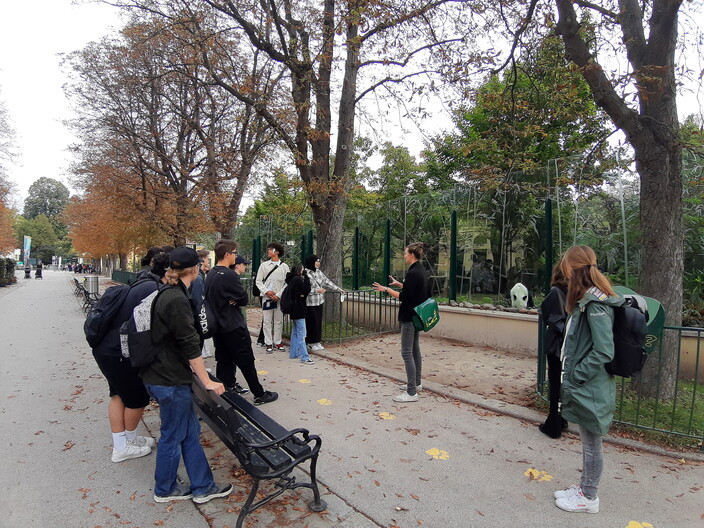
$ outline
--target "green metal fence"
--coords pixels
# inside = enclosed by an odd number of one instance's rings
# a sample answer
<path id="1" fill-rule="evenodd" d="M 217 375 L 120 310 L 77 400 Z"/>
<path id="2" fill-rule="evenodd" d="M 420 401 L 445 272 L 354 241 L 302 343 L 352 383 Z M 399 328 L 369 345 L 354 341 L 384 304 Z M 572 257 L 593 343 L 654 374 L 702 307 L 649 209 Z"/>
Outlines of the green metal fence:
<path id="1" fill-rule="evenodd" d="M 121 283 L 126 284 L 131 284 L 137 280 L 138 273 L 131 272 L 118 270 L 113 270 L 111 277 L 112 281 Z"/>
<path id="2" fill-rule="evenodd" d="M 326 343 L 338 343 L 352 339 L 359 339 L 370 336 L 399 331 L 399 324 L 397 319 L 398 309 L 398 301 L 388 295 L 371 290 L 357 290 L 344 292 L 326 292 L 325 297 L 322 328 L 322 341 Z M 291 323 L 289 316 L 284 317 L 284 334 L 290 338 Z"/>
<path id="3" fill-rule="evenodd" d="M 657 350 L 653 353 L 658 357 L 650 357 L 649 361 L 656 360 L 658 365 L 656 378 L 649 381 L 648 394 L 654 396 L 643 396 L 631 379 L 617 378 L 617 389 L 616 410 L 613 422 L 646 431 L 651 431 L 691 439 L 704 451 L 704 353 L 702 349 L 702 340 L 704 328 L 692 328 L 665 326 L 663 338 Z M 662 374 L 662 362 L 663 348 L 670 343 L 675 343 L 677 362 L 676 374 L 674 378 L 674 395 L 671 399 L 664 397 L 666 380 Z M 539 331 L 538 379 L 537 392 L 543 399 L 547 399 L 548 384 L 546 374 L 546 361 L 542 346 L 543 336 Z"/>

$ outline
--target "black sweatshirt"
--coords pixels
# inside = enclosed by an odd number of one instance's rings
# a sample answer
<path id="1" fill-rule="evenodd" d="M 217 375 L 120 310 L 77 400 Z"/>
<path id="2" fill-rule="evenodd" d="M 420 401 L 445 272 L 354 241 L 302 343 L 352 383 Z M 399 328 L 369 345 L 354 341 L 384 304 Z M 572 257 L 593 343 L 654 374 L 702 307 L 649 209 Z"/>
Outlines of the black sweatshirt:
<path id="1" fill-rule="evenodd" d="M 413 308 L 419 305 L 429 298 L 428 275 L 421 263 L 417 261 L 411 265 L 403 282 L 403 288 L 401 289 L 399 298 L 401 302 L 398 317 L 399 321 L 404 322 L 411 322 L 413 318 L 414 312 Z"/>
<path id="2" fill-rule="evenodd" d="M 240 307 L 248 305 L 248 296 L 241 283 L 239 275 L 234 271 L 224 266 L 215 266 L 206 274 L 205 289 L 205 301 L 214 314 L 217 322 L 217 334 L 223 334 L 231 332 L 238 328 L 247 326 Z"/>

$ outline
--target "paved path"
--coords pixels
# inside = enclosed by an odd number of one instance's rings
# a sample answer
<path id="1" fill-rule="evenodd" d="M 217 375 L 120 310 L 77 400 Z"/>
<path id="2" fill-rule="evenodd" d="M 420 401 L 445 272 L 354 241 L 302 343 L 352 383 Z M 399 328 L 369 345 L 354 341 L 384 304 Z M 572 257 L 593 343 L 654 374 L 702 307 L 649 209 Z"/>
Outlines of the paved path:
<path id="1" fill-rule="evenodd" d="M 419 402 L 405 406 L 391 402 L 397 383 L 387 377 L 399 372 L 398 356 L 390 349 L 388 366 L 369 369 L 340 362 L 346 347 L 329 347 L 326 358 L 318 357 L 315 366 L 302 366 L 283 353 L 258 354 L 257 365 L 266 388 L 280 392 L 281 400 L 262 408 L 285 426 L 305 427 L 324 438 L 318 471 L 329 510 L 319 515 L 305 509 L 311 493 L 285 494 L 247 518 L 249 527 L 410 527 L 459 528 L 519 526 L 523 527 L 636 528 L 649 524 L 657 528 L 692 528 L 704 526 L 704 468 L 701 464 L 606 444 L 606 466 L 600 490 L 602 505 L 599 515 L 569 514 L 555 508 L 551 492 L 578 481 L 581 462 L 579 441 L 572 433 L 560 440 L 549 440 L 538 432 L 531 413 L 504 402 L 481 399 L 498 413 L 468 403 L 478 398 L 464 391 L 430 381 Z M 204 440 L 209 458 L 220 480 L 229 479 L 237 484 L 233 497 L 199 506 L 189 502 L 166 505 L 152 502 L 154 455 L 113 465 L 109 460 L 111 441 L 106 417 L 107 389 L 82 336 L 83 315 L 69 285 L 70 273 L 46 271 L 44 280 L 21 280 L 18 285 L 0 290 L 0 340 L 3 362 L 0 377 L 0 442 L 5 448 L 0 466 L 0 526 L 8 528 L 33 527 L 232 527 L 248 486 L 248 477 L 240 475 L 236 460 L 204 426 Z M 158 439 L 158 413 L 151 408 L 144 419 L 146 429 Z"/>

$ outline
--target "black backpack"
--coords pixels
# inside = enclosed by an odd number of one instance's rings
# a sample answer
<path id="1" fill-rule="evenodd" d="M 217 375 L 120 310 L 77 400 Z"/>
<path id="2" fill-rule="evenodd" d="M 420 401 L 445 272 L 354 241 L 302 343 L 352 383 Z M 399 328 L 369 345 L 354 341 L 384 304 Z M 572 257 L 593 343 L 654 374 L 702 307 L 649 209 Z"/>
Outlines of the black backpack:
<path id="1" fill-rule="evenodd" d="M 147 366 L 155 360 L 158 350 L 152 343 L 151 324 L 156 300 L 161 293 L 173 286 L 165 286 L 146 297 L 135 307 L 129 320 L 122 324 L 120 331 L 120 339 L 122 356 L 129 359 L 132 367 L 138 368 Z"/>
<path id="2" fill-rule="evenodd" d="M 279 300 L 280 308 L 283 314 L 291 315 L 294 303 L 293 299 L 291 295 L 291 288 L 289 284 L 283 291 Z"/>
<path id="3" fill-rule="evenodd" d="M 87 315 L 84 324 L 84 331 L 87 342 L 91 348 L 97 347 L 113 326 L 115 318 L 119 312 L 131 288 L 146 281 L 154 279 L 146 278 L 137 281 L 131 285 L 118 285 L 108 288 L 94 305 Z"/>
<path id="4" fill-rule="evenodd" d="M 647 322 L 648 318 L 648 313 L 645 299 L 637 295 L 624 295 L 625 302 L 619 307 L 614 307 L 613 337 L 614 341 L 614 359 L 605 366 L 607 372 L 612 375 L 628 378 L 641 371 L 647 358 L 647 354 L 645 350 L 645 339 L 648 332 Z"/>

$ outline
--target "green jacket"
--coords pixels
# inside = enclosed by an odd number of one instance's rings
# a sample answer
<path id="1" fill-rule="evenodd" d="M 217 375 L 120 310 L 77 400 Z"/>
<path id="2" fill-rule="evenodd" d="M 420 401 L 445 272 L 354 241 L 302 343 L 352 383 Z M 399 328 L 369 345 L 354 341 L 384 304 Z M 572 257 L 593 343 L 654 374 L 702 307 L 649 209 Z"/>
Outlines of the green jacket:
<path id="1" fill-rule="evenodd" d="M 590 288 L 578 302 L 571 315 L 563 351 L 563 372 L 561 402 L 561 414 L 566 420 L 583 426 L 592 433 L 604 435 L 608 432 L 615 409 L 616 387 L 614 377 L 606 372 L 605 364 L 610 362 L 614 355 L 613 334 L 614 306 L 619 306 L 624 302 L 621 296 L 608 296 L 596 288 Z"/>

